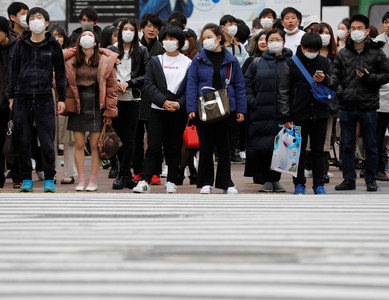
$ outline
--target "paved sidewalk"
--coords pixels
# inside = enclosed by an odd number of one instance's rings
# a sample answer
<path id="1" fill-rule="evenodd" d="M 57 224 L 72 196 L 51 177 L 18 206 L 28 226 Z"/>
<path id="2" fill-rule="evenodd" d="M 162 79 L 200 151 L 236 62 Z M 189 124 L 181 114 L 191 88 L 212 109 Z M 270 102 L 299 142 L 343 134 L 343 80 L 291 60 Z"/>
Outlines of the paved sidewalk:
<path id="1" fill-rule="evenodd" d="M 387 194 L 381 193 L 367 194 L 313 196 L 239 194 L 235 195 L 161 194 L 81 193 L 77 194 L 5 193 L 0 194 L 0 300 L 134 299 L 215 300 L 267 299 L 376 300 L 389 299 L 389 202 Z M 247 186 L 247 192 L 255 192 L 254 187 L 246 183 L 238 186 Z"/>
<path id="2" fill-rule="evenodd" d="M 254 193 L 258 193 L 259 185 L 257 184 L 253 184 L 252 178 L 243 176 L 244 170 L 244 164 L 240 164 L 232 163 L 232 178 L 240 193 L 246 193 L 250 194 Z M 339 184 L 343 180 L 341 171 L 334 167 L 330 167 L 330 172 L 334 174 L 334 178 L 331 179 L 330 183 L 326 185 L 327 193 L 330 194 L 357 194 L 362 193 L 369 196 L 376 193 L 374 192 L 366 192 L 365 184 L 363 179 L 358 178 L 357 183 L 357 189 L 354 191 L 339 192 L 334 189 L 335 185 Z M 101 166 L 97 180 L 99 189 L 98 190 L 99 193 L 132 193 L 132 191 L 126 188 L 122 190 L 112 190 L 112 184 L 115 179 L 109 179 L 108 176 L 109 170 L 104 170 Z M 60 193 L 75 193 L 74 189 L 76 185 L 63 185 L 59 183 L 63 177 L 63 169 L 62 167 L 58 170 L 56 190 Z M 200 191 L 193 185 L 189 185 L 189 179 L 185 178 L 183 186 L 179 186 L 177 192 L 186 194 L 191 193 L 197 194 Z M 292 193 L 294 189 L 291 176 L 287 175 L 282 175 L 281 184 L 287 189 L 287 193 Z M 377 182 L 380 189 L 377 194 L 389 194 L 389 182 Z M 38 181 L 36 174 L 33 174 L 34 186 L 34 192 L 43 192 L 43 182 Z M 161 178 L 163 184 L 159 186 L 151 186 L 151 193 L 165 193 L 164 186 L 165 178 Z M 11 193 L 20 191 L 12 189 L 12 181 L 7 179 L 4 190 L 0 189 L 0 193 L 5 192 Z M 307 194 L 313 194 L 312 188 L 312 178 L 307 178 Z M 90 159 L 86 159 L 86 178 L 88 181 L 90 174 Z M 213 193 L 222 193 L 222 190 L 213 189 Z M 63 158 L 59 158 L 60 162 Z M 357 170 L 357 174 L 359 174 L 359 170 Z"/>

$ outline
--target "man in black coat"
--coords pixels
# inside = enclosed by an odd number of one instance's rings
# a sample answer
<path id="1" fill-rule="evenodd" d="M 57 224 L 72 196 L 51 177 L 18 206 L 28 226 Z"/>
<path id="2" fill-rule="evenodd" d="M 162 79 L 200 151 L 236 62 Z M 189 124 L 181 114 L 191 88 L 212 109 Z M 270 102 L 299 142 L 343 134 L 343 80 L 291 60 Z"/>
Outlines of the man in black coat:
<path id="1" fill-rule="evenodd" d="M 315 194 L 325 194 L 324 185 L 325 181 L 324 176 L 324 153 L 323 149 L 325 141 L 327 126 L 327 120 L 329 116 L 329 107 L 320 103 L 313 97 L 312 88 L 310 84 L 292 59 L 290 57 L 281 68 L 278 101 L 278 109 L 285 128 L 289 128 L 293 125 L 300 126 L 302 139 L 300 156 L 297 177 L 293 178 L 295 189 L 295 194 L 304 194 L 306 179 L 304 175 L 304 162 L 308 136 L 309 136 L 312 156 L 313 188 Z M 314 80 L 330 87 L 334 88 L 334 82 L 328 74 L 330 68 L 330 64 L 328 59 L 318 54 L 322 46 L 322 41 L 320 35 L 313 33 L 305 33 L 301 40 L 301 44 L 297 49 L 296 55 L 311 76 Z"/>
<path id="2" fill-rule="evenodd" d="M 373 42 L 369 36 L 369 20 L 366 16 L 360 15 L 355 15 L 350 19 L 351 29 L 351 33 L 346 42 L 346 47 L 339 52 L 334 61 L 333 73 L 339 84 L 338 95 L 340 111 L 340 120 L 342 140 L 341 159 L 342 157 L 342 168 L 344 181 L 335 187 L 336 190 L 356 190 L 355 182 L 356 178 L 355 167 L 355 153 L 356 127 L 359 122 L 366 152 L 365 169 L 365 179 L 367 186 L 367 191 L 377 191 L 376 176 L 378 160 L 378 152 L 376 139 L 377 113 L 376 111 L 379 107 L 379 90 L 382 85 L 389 82 L 389 63 L 384 53 L 381 48 L 385 44 L 381 42 Z"/>

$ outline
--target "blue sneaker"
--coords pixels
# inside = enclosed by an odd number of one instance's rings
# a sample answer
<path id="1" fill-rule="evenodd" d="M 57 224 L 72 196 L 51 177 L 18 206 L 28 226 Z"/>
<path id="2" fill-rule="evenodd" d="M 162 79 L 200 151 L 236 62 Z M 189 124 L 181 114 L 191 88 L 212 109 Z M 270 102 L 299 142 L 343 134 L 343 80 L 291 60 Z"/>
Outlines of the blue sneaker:
<path id="1" fill-rule="evenodd" d="M 23 180 L 22 184 L 20 188 L 20 191 L 23 192 L 31 192 L 33 188 L 33 181 L 31 180 Z"/>
<path id="2" fill-rule="evenodd" d="M 301 184 L 297 184 L 299 185 L 295 186 L 295 189 L 294 194 L 305 194 L 305 190 L 306 190 L 305 186 Z"/>
<path id="3" fill-rule="evenodd" d="M 322 186 L 318 186 L 313 188 L 314 192 L 314 194 L 323 194 L 325 195 L 326 193 L 326 189 Z"/>
<path id="4" fill-rule="evenodd" d="M 44 192 L 55 192 L 55 187 L 54 180 L 44 180 Z"/>

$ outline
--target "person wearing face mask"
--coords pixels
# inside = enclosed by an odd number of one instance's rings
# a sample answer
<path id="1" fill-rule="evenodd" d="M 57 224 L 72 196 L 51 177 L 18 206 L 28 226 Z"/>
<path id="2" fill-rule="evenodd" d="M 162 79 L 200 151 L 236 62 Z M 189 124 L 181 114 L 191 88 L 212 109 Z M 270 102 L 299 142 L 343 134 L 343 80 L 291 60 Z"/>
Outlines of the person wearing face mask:
<path id="1" fill-rule="evenodd" d="M 78 184 L 75 189 L 77 191 L 88 191 L 92 192 L 98 189 L 96 179 L 100 164 L 97 144 L 104 122 L 109 125 L 112 123 L 112 119 L 117 117 L 118 82 L 114 67 L 119 61 L 117 60 L 118 54 L 104 48 L 100 48 L 96 33 L 90 30 L 86 30 L 80 34 L 75 47 L 64 50 L 65 65 L 68 84 L 67 91 L 66 108 L 65 112 L 69 115 L 69 119 L 67 129 L 73 131 L 75 140 L 75 159 L 78 175 Z M 91 152 L 91 175 L 88 186 L 86 187 L 85 173 L 84 169 L 85 159 L 84 155 L 85 141 L 85 132 L 89 132 Z"/>
<path id="2" fill-rule="evenodd" d="M 340 93 L 338 94 L 340 111 L 339 113 L 340 119 L 342 142 L 341 154 L 342 162 L 342 169 L 344 181 L 335 187 L 336 190 L 356 190 L 355 156 L 356 126 L 359 121 L 361 134 L 363 138 L 366 153 L 365 166 L 365 180 L 367 187 L 367 191 L 377 191 L 376 179 L 378 160 L 378 154 L 376 137 L 377 121 L 377 110 L 379 107 L 379 93 L 381 86 L 389 82 L 389 63 L 385 54 L 382 49 L 384 43 L 380 41 L 374 42 L 369 35 L 369 20 L 366 16 L 360 15 L 355 15 L 350 20 L 351 33 L 346 42 L 346 47 L 340 50 L 334 61 L 333 73 L 339 84 Z"/>
<path id="3" fill-rule="evenodd" d="M 322 22 L 316 25 L 313 32 L 320 34 L 322 41 L 322 47 L 319 52 L 320 55 L 328 58 L 332 63 L 336 56 L 337 52 L 337 47 L 331 26 L 327 23 Z M 324 174 L 326 183 L 329 183 L 330 180 L 330 176 L 334 176 L 329 172 L 330 147 L 332 134 L 333 123 L 334 119 L 338 114 L 339 107 L 338 106 L 338 101 L 336 98 L 329 104 L 330 111 L 330 115 L 328 119 L 327 128 L 327 133 L 324 148 L 325 153 L 323 162 L 325 170 Z"/>
<path id="4" fill-rule="evenodd" d="M 281 16 L 282 24 L 286 33 L 286 38 L 285 47 L 291 49 L 294 55 L 296 51 L 300 44 L 301 39 L 305 32 L 299 29 L 299 24 L 300 26 L 302 16 L 299 11 L 292 7 L 287 7 L 281 12 Z"/>
<path id="5" fill-rule="evenodd" d="M 12 24 L 12 31 L 18 35 L 20 37 L 22 37 L 23 32 L 27 29 L 28 29 L 27 19 L 27 14 L 29 10 L 28 6 L 25 4 L 21 2 L 12 2 L 8 7 L 7 11 L 8 13 L 9 19 L 11 20 Z"/>
<path id="6" fill-rule="evenodd" d="M 202 42 L 203 48 L 199 55 L 194 58 L 188 75 L 187 98 L 187 105 L 186 110 L 190 119 L 195 119 L 199 136 L 200 148 L 200 157 L 198 174 L 197 187 L 201 189 L 199 194 L 210 194 L 214 183 L 216 188 L 222 189 L 224 193 L 233 194 L 239 193 L 231 179 L 231 167 L 230 154 L 231 142 L 230 131 L 235 122 L 242 122 L 247 112 L 247 105 L 246 94 L 243 75 L 237 59 L 226 49 L 222 46 L 224 43 L 224 36 L 220 27 L 215 24 L 206 24 L 202 31 L 200 41 Z M 212 87 L 218 90 L 225 88 L 228 71 L 231 71 L 231 79 L 227 89 L 227 93 L 229 98 L 231 112 L 228 118 L 212 123 L 204 123 L 198 119 L 197 103 L 203 87 Z M 213 153 L 216 147 L 219 156 L 216 177 L 215 179 L 214 170 Z M 211 91 L 203 89 L 205 94 Z"/>
<path id="7" fill-rule="evenodd" d="M 55 113 L 62 114 L 65 108 L 66 90 L 66 76 L 63 53 L 61 47 L 52 34 L 46 31 L 49 21 L 49 15 L 46 10 L 35 6 L 27 13 L 27 21 L 31 31 L 25 31 L 21 40 L 16 44 L 12 63 L 11 77 L 9 87 L 10 108 L 12 109 L 15 131 L 24 134 L 16 134 L 18 144 L 19 158 L 23 183 L 19 190 L 29 192 L 33 189 L 31 155 L 32 127 L 35 120 L 37 133 L 41 145 L 43 170 L 45 175 L 44 192 L 55 192 L 54 179 L 55 173 L 55 151 L 54 147 L 55 129 Z M 54 109 L 52 91 L 53 85 L 53 70 L 55 75 L 55 84 L 58 95 L 58 100 L 56 113 Z"/>
<path id="8" fill-rule="evenodd" d="M 271 171 L 270 167 L 273 153 L 274 139 L 279 131 L 279 125 L 282 123 L 277 114 L 277 107 L 278 79 L 281 67 L 285 60 L 292 56 L 291 50 L 284 48 L 285 38 L 285 33 L 278 29 L 272 29 L 266 35 L 266 40 L 268 44 L 268 49 L 260 58 L 256 58 L 250 65 L 245 75 L 246 88 L 249 120 L 247 155 L 244 175 L 248 177 L 256 177 L 256 183 L 263 184 L 258 192 L 285 192 L 285 189 L 280 185 L 279 181 L 281 176 L 279 172 Z"/>
<path id="9" fill-rule="evenodd" d="M 145 158 L 142 179 L 132 191 L 136 193 L 145 193 L 150 192 L 150 184 L 153 176 L 153 172 L 160 166 L 160 150 L 163 144 L 164 152 L 168 169 L 167 180 L 165 184 L 165 189 L 166 193 L 175 193 L 177 189 L 176 185 L 179 175 L 180 154 L 181 150 L 183 132 L 187 121 L 187 116 L 185 112 L 185 95 L 188 69 L 191 63 L 191 60 L 179 52 L 185 44 L 185 36 L 183 30 L 177 26 L 167 25 L 161 35 L 162 43 L 166 53 L 162 55 L 154 56 L 150 59 L 146 68 L 145 83 L 145 91 L 152 102 L 152 106 L 148 129 L 148 145 Z"/>
<path id="10" fill-rule="evenodd" d="M 238 30 L 236 18 L 231 15 L 224 15 L 220 20 L 219 24 L 223 32 L 225 42 L 223 46 L 234 56 L 237 58 L 240 65 L 242 67 L 245 61 L 249 56 L 243 45 L 238 42 L 235 38 Z"/>
<path id="11" fill-rule="evenodd" d="M 327 120 L 329 116 L 329 107 L 318 102 L 314 97 L 312 93 L 312 87 L 291 57 L 286 60 L 281 69 L 279 80 L 278 111 L 285 128 L 291 128 L 292 125 L 300 126 L 302 139 L 301 150 L 298 168 L 297 177 L 293 177 L 295 188 L 294 194 L 305 194 L 306 186 L 305 188 L 306 180 L 304 173 L 305 155 L 308 137 L 309 137 L 312 156 L 313 190 L 315 194 L 325 194 L 324 163 L 323 165 L 324 153 L 323 149 L 325 141 L 327 128 Z M 322 47 L 322 39 L 318 33 L 305 33 L 301 40 L 301 45 L 297 50 L 296 56 L 316 82 L 323 84 L 336 91 L 336 82 L 332 77 L 328 75 L 330 68 L 330 63 L 328 59 L 320 55 L 319 52 Z"/>
<path id="12" fill-rule="evenodd" d="M 80 34 L 84 31 L 88 29 L 89 30 L 93 30 L 96 34 L 100 42 L 101 40 L 102 29 L 97 25 L 98 18 L 97 11 L 92 7 L 86 7 L 80 11 L 79 18 L 79 22 L 81 26 L 74 30 L 70 36 L 70 40 L 72 45 L 76 45 L 75 44 Z"/>
<path id="13" fill-rule="evenodd" d="M 338 51 L 343 48 L 345 47 L 346 43 L 347 36 L 349 35 L 350 25 L 349 20 L 348 18 L 344 18 L 341 23 L 339 23 L 337 30 L 337 43 Z"/>
<path id="14" fill-rule="evenodd" d="M 140 45 L 139 40 L 136 20 L 133 18 L 128 19 L 123 19 L 119 28 L 118 42 L 117 46 L 108 46 L 109 49 L 119 54 L 120 63 L 115 66 L 118 82 L 118 117 L 113 120 L 113 126 L 120 138 L 123 144 L 118 153 L 119 163 L 120 168 L 117 177 L 113 183 L 113 189 L 122 189 L 125 187 L 132 189 L 138 184 L 132 176 L 131 169 L 131 163 L 134 158 L 135 146 L 135 136 L 140 113 L 141 103 L 141 96 L 144 91 L 143 87 L 145 71 L 148 60 L 148 55 L 146 47 Z"/>

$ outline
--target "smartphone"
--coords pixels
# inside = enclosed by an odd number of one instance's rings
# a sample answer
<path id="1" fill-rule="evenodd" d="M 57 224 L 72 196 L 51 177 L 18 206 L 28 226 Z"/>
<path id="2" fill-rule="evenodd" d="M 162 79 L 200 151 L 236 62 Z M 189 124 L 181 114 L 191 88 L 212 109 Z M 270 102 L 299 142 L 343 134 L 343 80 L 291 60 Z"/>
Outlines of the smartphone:
<path id="1" fill-rule="evenodd" d="M 322 70 L 317 70 L 316 69 L 315 74 L 324 73 Z"/>
<path id="2" fill-rule="evenodd" d="M 360 66 L 356 66 L 356 69 L 363 73 L 365 73 L 365 72 L 364 68 Z"/>

